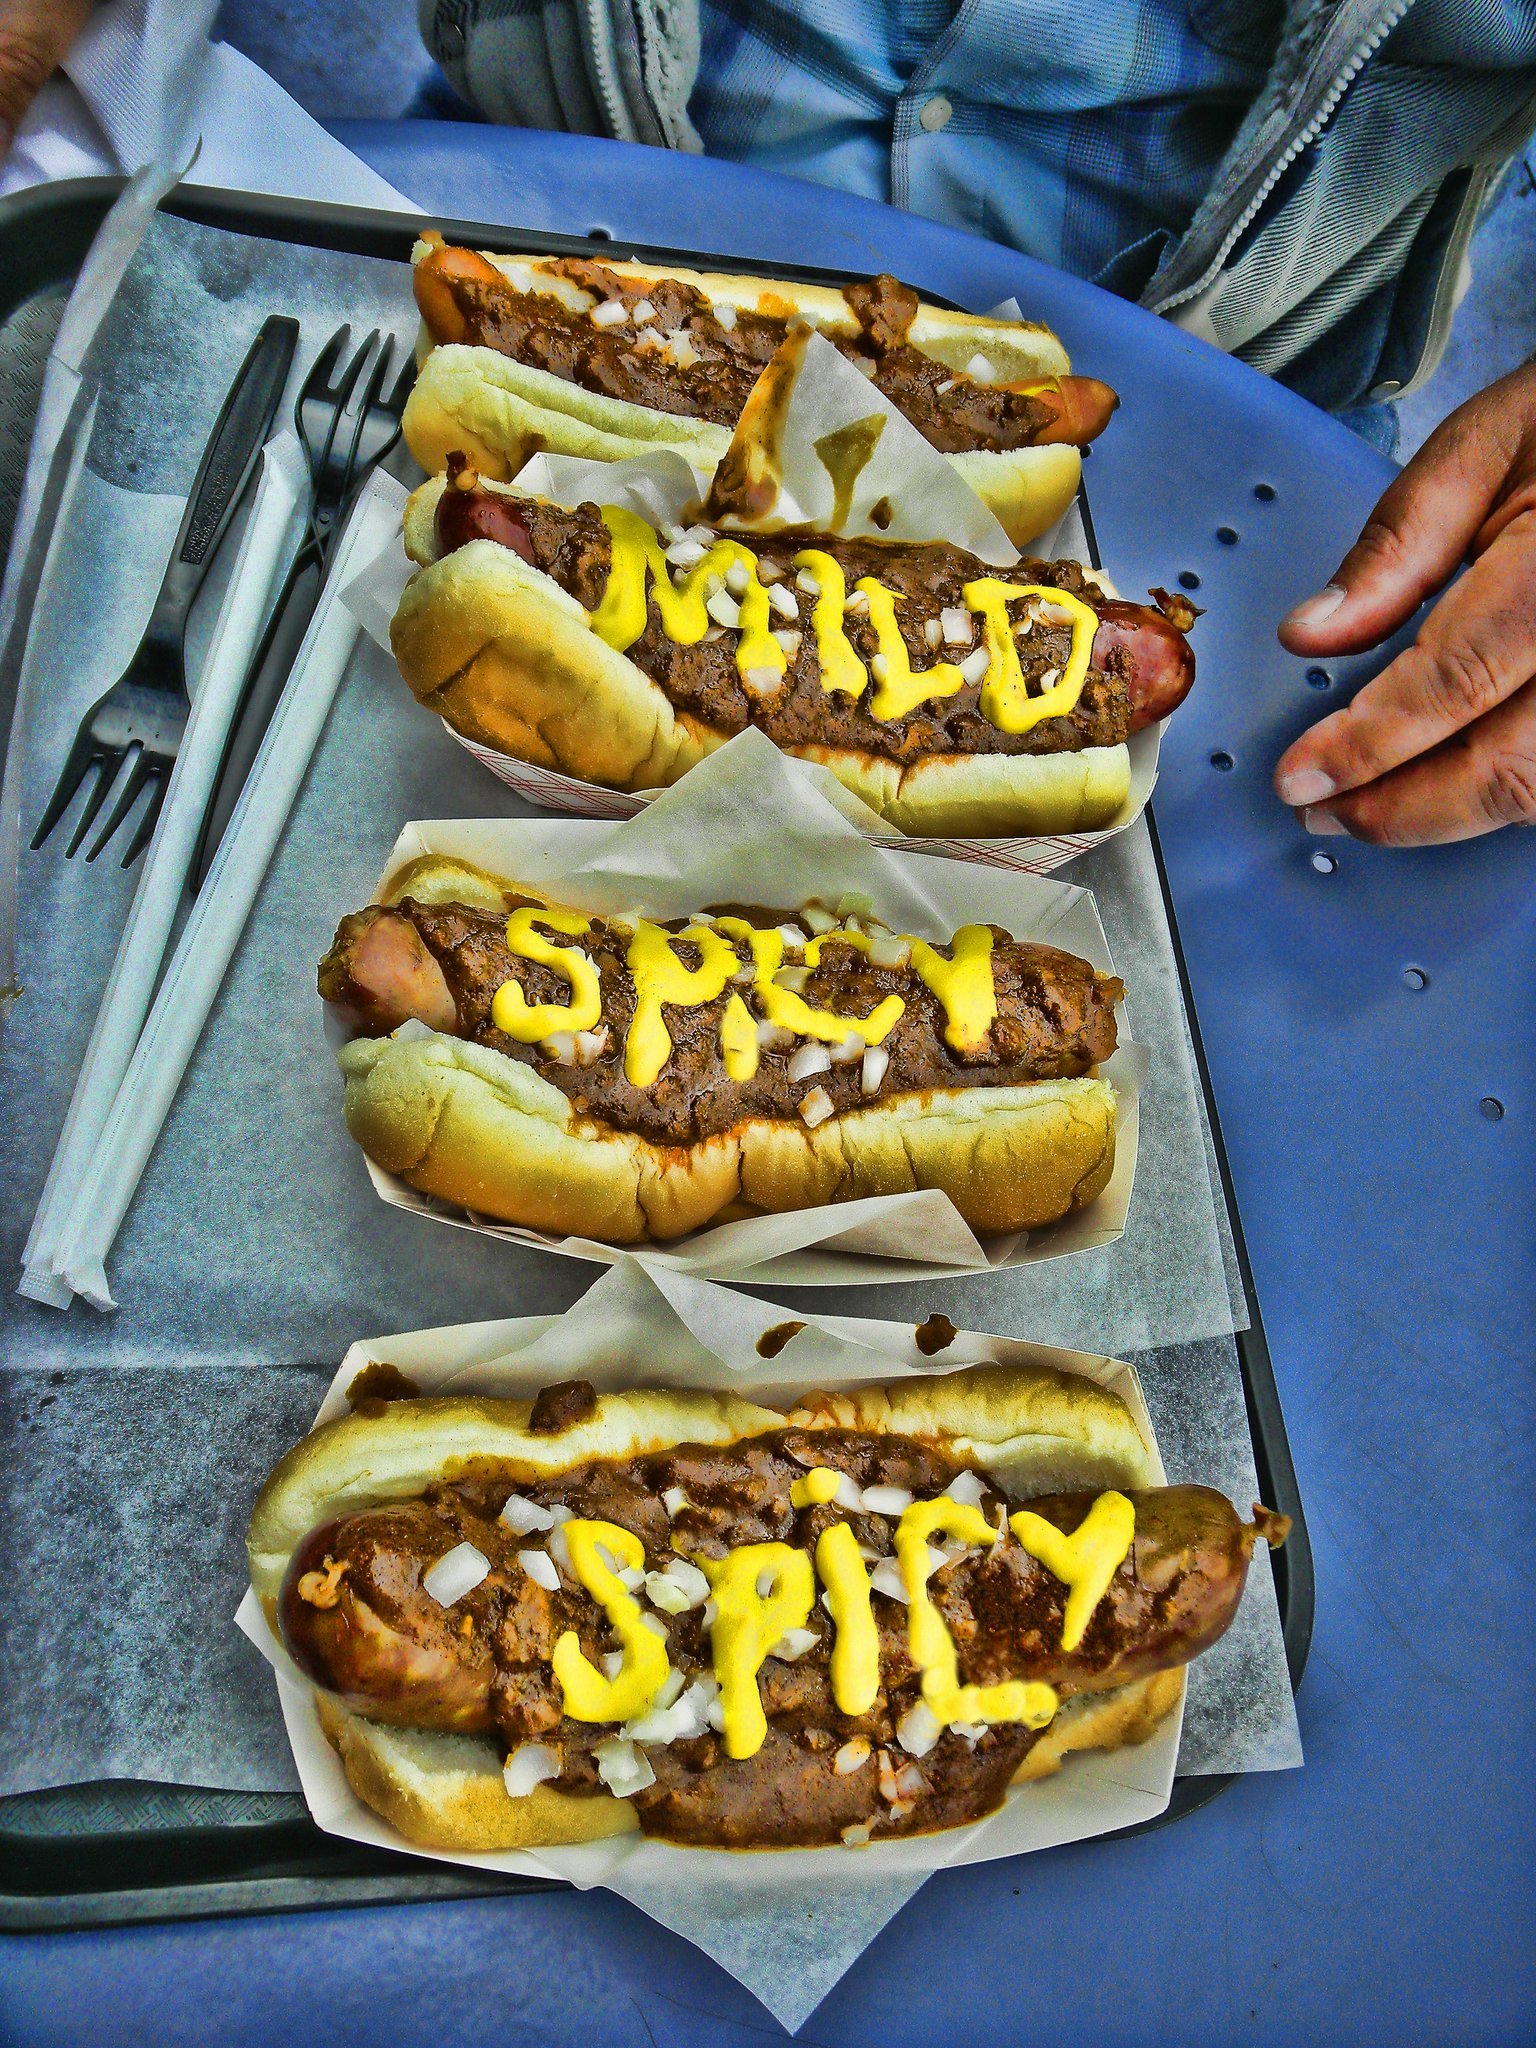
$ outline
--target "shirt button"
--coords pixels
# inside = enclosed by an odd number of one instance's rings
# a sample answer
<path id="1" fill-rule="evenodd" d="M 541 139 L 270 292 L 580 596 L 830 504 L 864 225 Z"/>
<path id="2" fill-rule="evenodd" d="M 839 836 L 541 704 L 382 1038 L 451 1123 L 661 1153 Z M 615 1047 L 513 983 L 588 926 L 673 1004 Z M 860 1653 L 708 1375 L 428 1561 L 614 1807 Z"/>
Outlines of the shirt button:
<path id="1" fill-rule="evenodd" d="M 933 97 L 927 101 L 920 111 L 919 120 L 921 127 L 929 133 L 937 133 L 947 125 L 954 111 L 951 101 L 941 94 Z"/>

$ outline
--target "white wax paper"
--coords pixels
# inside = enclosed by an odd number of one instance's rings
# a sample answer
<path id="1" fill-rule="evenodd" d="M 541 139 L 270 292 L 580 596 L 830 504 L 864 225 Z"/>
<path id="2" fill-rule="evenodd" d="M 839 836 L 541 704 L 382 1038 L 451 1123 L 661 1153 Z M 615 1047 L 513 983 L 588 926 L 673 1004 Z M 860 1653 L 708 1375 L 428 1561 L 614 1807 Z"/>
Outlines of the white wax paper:
<path id="1" fill-rule="evenodd" d="M 665 918 L 726 902 L 762 905 L 791 913 L 814 898 L 834 906 L 847 890 L 862 893 L 891 928 L 944 943 L 965 921 L 996 922 L 1018 937 L 1046 941 L 1115 972 L 1102 927 L 1087 892 L 1037 878 L 936 860 L 913 865 L 878 849 L 764 735 L 749 729 L 640 815 L 615 827 L 577 822 L 433 821 L 404 829 L 382 879 L 424 853 L 455 856 L 589 911 L 618 913 L 638 906 Z M 1122 1233 L 1135 1170 L 1138 1095 L 1146 1061 L 1122 1031 L 1122 1046 L 1101 1069 L 1118 1098 L 1116 1161 L 1110 1184 L 1092 1203 L 1049 1228 L 979 1241 L 944 1193 L 924 1190 L 729 1222 L 647 1249 L 645 1256 L 676 1271 L 789 1285 L 846 1285 L 893 1279 L 916 1280 L 1027 1264 L 1108 1244 Z M 594 1238 L 555 1235 L 490 1220 L 421 1193 L 369 1161 L 372 1183 L 385 1201 L 496 1237 L 582 1258 L 612 1259 L 619 1248 Z"/>
<path id="2" fill-rule="evenodd" d="M 476 1856 L 438 1855 L 436 1860 L 608 1886 L 704 1949 L 749 1987 L 787 2027 L 796 2028 L 932 1869 L 1018 1854 L 1131 1825 L 1164 1810 L 1174 1777 L 1181 1713 L 1175 1713 L 1146 1745 L 1074 1758 L 1056 1777 L 1013 1790 L 1001 1811 L 969 1829 L 872 1845 L 864 1851 L 825 1850 L 734 1856 L 624 1836 L 580 1847 Z M 639 1385 L 730 1386 L 771 1405 L 786 1405 L 802 1392 L 924 1376 L 989 1359 L 1079 1372 L 1124 1397 L 1152 1450 L 1158 1483 L 1165 1477 L 1136 1374 L 1116 1361 L 961 1332 L 940 1356 L 924 1357 L 909 1325 L 817 1316 L 770 1361 L 755 1346 L 780 1313 L 723 1289 L 626 1260 L 615 1265 L 564 1318 L 518 1318 L 368 1340 L 349 1350 L 316 1416 L 317 1425 L 346 1412 L 346 1388 L 370 1360 L 387 1359 L 432 1394 L 455 1392 L 525 1398 L 557 1379 L 580 1375 L 604 1390 Z M 320 1826 L 351 1839 L 430 1855 L 407 1844 L 353 1793 L 314 1716 L 311 1688 L 298 1677 L 249 1593 L 237 1619 L 274 1668 L 293 1757 L 312 1812 Z M 1255 1572 L 1243 1606 L 1274 1613 L 1268 1572 Z M 1250 1728 L 1236 1730 L 1236 1748 L 1265 1722 L 1262 1685 L 1251 1694 Z M 1263 1750 L 1232 1768 L 1274 1767 Z"/>

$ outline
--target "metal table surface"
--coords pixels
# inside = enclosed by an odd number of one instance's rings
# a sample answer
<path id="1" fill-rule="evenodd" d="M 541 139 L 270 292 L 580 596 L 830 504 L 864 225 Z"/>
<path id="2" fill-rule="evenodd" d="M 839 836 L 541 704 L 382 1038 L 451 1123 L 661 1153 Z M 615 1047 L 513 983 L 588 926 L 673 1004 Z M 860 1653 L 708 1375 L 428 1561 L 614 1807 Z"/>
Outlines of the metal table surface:
<path id="1" fill-rule="evenodd" d="M 1247 1779 L 1176 1828 L 934 1877 L 809 2021 L 800 2038 L 838 2045 L 1088 2039 L 1117 2044 L 1516 2042 L 1536 2037 L 1527 1769 L 1533 1738 L 1528 1642 L 1508 1625 L 1522 1578 L 1509 1508 L 1531 1497 L 1536 1233 L 1531 1196 L 1536 836 L 1509 832 L 1458 848 L 1392 855 L 1335 839 L 1311 844 L 1269 793 L 1270 767 L 1285 743 L 1369 670 L 1369 663 L 1304 665 L 1274 643 L 1277 616 L 1324 581 L 1390 473 L 1386 461 L 1295 397 L 1165 324 L 1020 256 L 910 216 L 741 168 L 568 137 L 429 124 L 340 124 L 346 140 L 417 202 L 447 213 L 898 273 L 976 309 L 1014 294 L 1125 400 L 1090 469 L 1103 557 L 1124 588 L 1199 578 L 1201 684 L 1168 733 L 1155 803 L 1228 1149 L 1316 1549 L 1318 1622 L 1300 1702 L 1306 1770 Z M 552 1895 L 13 1939 L 0 1952 L 0 2039 L 439 2044 L 456 2038 L 663 2047 L 776 2037 L 763 2009 L 704 1957 L 607 1895 Z"/>

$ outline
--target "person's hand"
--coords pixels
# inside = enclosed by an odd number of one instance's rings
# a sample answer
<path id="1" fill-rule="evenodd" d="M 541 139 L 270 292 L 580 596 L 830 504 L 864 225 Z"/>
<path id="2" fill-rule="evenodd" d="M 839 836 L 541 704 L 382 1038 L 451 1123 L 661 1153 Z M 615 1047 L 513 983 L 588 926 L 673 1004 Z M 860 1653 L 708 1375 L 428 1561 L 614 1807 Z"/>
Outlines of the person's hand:
<path id="1" fill-rule="evenodd" d="M 1510 823 L 1536 823 L 1536 362 L 1491 385 L 1447 417 L 1386 492 L 1328 588 L 1295 608 L 1278 629 L 1284 646 L 1310 658 L 1356 652 L 1387 638 L 1469 558 L 1471 565 L 1423 621 L 1416 640 L 1341 710 L 1323 719 L 1290 747 L 1276 766 L 1276 790 L 1312 834 L 1346 834 L 1385 845 L 1459 841 Z"/>
<path id="2" fill-rule="evenodd" d="M 0 158 L 8 152 L 18 125 L 41 88 L 65 56 L 94 8 L 95 0 L 0 0 Z"/>

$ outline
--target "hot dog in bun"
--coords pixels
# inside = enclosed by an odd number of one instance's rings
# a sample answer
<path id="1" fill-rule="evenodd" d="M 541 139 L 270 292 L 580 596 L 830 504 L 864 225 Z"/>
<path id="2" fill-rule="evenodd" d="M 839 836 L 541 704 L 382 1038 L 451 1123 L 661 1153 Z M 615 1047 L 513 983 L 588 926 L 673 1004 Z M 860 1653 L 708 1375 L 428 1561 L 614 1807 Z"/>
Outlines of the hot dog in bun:
<path id="1" fill-rule="evenodd" d="M 676 1237 L 712 1221 L 924 1188 L 942 1189 L 975 1232 L 998 1235 L 1043 1225 L 1092 1200 L 1108 1183 L 1115 1157 L 1116 1093 L 1097 1068 L 1114 1051 L 1120 983 L 1075 956 L 983 924 L 965 926 L 940 946 L 813 903 L 791 917 L 734 905 L 689 919 L 587 915 L 457 860 L 427 855 L 399 870 L 373 905 L 344 918 L 319 972 L 319 991 L 353 1038 L 341 1051 L 347 1127 L 371 1159 L 421 1191 L 519 1225 L 625 1243 Z"/>
<path id="2" fill-rule="evenodd" d="M 1282 1542 L 1289 1523 L 1261 1507 L 1246 1525 L 1225 1497 L 1201 1486 L 1160 1487 L 1129 1409 L 1110 1391 L 1055 1371 L 985 1365 L 800 1401 L 787 1413 L 729 1393 L 654 1390 L 598 1395 L 584 1381 L 546 1390 L 535 1399 L 367 1399 L 290 1450 L 263 1487 L 249 1528 L 250 1578 L 270 1624 L 315 1690 L 319 1720 L 358 1795 L 417 1845 L 471 1852 L 575 1842 L 634 1829 L 688 1846 L 743 1850 L 847 1844 L 966 1825 L 998 1807 L 1012 1784 L 1053 1773 L 1072 1752 L 1143 1741 L 1179 1701 L 1183 1667 L 1220 1637 L 1235 1615 L 1255 1541 Z"/>
<path id="3" fill-rule="evenodd" d="M 484 479 L 455 451 L 450 473 L 419 488 L 405 510 L 405 548 L 420 568 L 405 589 L 392 626 L 393 651 L 414 695 L 469 740 L 583 779 L 633 791 L 665 786 L 750 723 L 792 754 L 822 764 L 902 833 L 979 836 L 1088 830 L 1113 822 L 1130 789 L 1129 735 L 1171 713 L 1193 684 L 1192 605 L 1161 592 L 1156 607 L 1113 600 L 1077 563 L 1024 560 L 1004 572 L 951 545 L 844 539 L 791 528 L 770 534 L 654 527 L 624 506 L 561 508 Z"/>
<path id="4" fill-rule="evenodd" d="M 913 289 L 886 275 L 835 290 L 824 286 L 572 257 L 505 256 L 446 246 L 433 234 L 415 246 L 414 286 L 424 328 L 421 372 L 403 418 L 406 444 L 428 472 L 440 471 L 451 451 L 462 450 L 491 478 L 510 479 L 536 449 L 613 460 L 672 447 L 709 472 L 721 461 L 752 386 L 795 320 L 810 324 L 853 361 L 971 485 L 1019 547 L 1055 523 L 1077 490 L 1080 447 L 1101 432 L 1118 401 L 1107 385 L 1074 375 L 1060 341 L 1044 327 L 953 312 L 922 303 Z"/>

